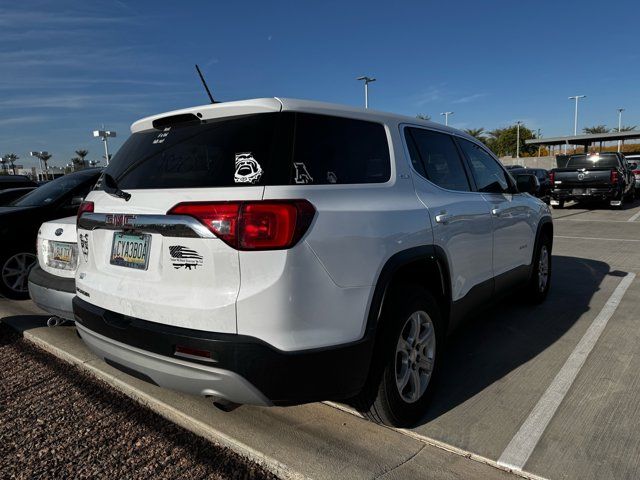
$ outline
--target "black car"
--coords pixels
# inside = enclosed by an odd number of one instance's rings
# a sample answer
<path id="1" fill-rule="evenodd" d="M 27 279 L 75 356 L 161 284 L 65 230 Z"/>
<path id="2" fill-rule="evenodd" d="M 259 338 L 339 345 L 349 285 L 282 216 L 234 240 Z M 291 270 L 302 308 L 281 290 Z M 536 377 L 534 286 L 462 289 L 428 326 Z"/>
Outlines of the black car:
<path id="1" fill-rule="evenodd" d="M 522 174 L 528 174 L 535 175 L 538 180 L 540 186 L 536 196 L 544 201 L 548 204 L 550 200 L 551 184 L 549 172 L 545 169 L 539 168 L 514 168 L 509 170 L 509 173 L 513 175 Z"/>
<path id="2" fill-rule="evenodd" d="M 20 188 L 13 188 L 2 190 L 0 190 L 0 206 L 4 206 L 23 196 L 36 188 L 37 187 L 22 187 Z"/>
<path id="3" fill-rule="evenodd" d="M 632 170 L 621 153 L 613 152 L 602 152 L 590 154 L 579 154 L 570 156 L 565 168 L 554 169 L 551 173 L 551 180 L 553 187 L 551 193 L 551 204 L 557 208 L 563 208 L 565 202 L 571 200 L 579 202 L 594 201 L 605 201 L 611 206 L 622 208 L 625 201 L 635 199 L 635 177 Z"/>
<path id="4" fill-rule="evenodd" d="M 26 176 L 22 175 L 0 175 L 0 191 L 7 189 L 25 187 L 37 187 L 38 185 L 33 181 Z"/>
<path id="5" fill-rule="evenodd" d="M 39 228 L 42 223 L 51 220 L 75 215 L 83 199 L 95 184 L 102 170 L 95 167 L 63 176 L 40 187 L 12 202 L 8 206 L 0 207 L 0 238 L 2 239 L 0 251 L 0 293 L 10 298 L 23 299 L 28 297 L 28 275 L 31 268 L 36 262 L 36 241 Z"/>

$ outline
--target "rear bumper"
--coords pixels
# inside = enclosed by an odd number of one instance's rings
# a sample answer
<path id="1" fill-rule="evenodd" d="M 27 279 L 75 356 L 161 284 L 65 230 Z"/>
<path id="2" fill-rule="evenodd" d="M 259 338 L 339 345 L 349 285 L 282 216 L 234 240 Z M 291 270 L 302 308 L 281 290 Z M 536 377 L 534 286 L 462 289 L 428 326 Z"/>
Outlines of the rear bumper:
<path id="1" fill-rule="evenodd" d="M 28 286 L 31 298 L 38 307 L 51 314 L 69 320 L 74 320 L 72 301 L 75 296 L 75 280 L 72 278 L 59 277 L 46 272 L 37 265 L 30 271 Z"/>
<path id="2" fill-rule="evenodd" d="M 135 377 L 154 384 L 196 395 L 219 397 L 239 404 L 270 405 L 270 401 L 246 380 L 237 374 L 221 369 L 169 358 L 129 346 L 98 334 L 76 323 L 76 327 L 86 345 L 98 356 L 106 361 L 110 365 Z"/>
<path id="3" fill-rule="evenodd" d="M 551 198 L 558 201 L 562 200 L 567 201 L 572 200 L 577 201 L 593 199 L 594 200 L 617 199 L 621 198 L 622 190 L 619 188 L 608 188 L 588 187 L 580 188 L 584 191 L 580 193 L 573 192 L 577 189 L 555 189 L 551 191 Z"/>
<path id="4" fill-rule="evenodd" d="M 216 333 L 171 326 L 125 316 L 93 305 L 77 297 L 72 301 L 79 332 L 89 347 L 100 357 L 129 373 L 148 379 L 160 386 L 199 395 L 212 395 L 237 403 L 265 405 L 285 405 L 332 399 L 344 399 L 357 394 L 362 388 L 367 377 L 373 348 L 373 335 L 354 343 L 325 348 L 290 352 L 279 350 L 257 338 L 241 335 Z M 209 352 L 212 360 L 194 358 L 186 359 L 175 353 L 178 346 Z"/>

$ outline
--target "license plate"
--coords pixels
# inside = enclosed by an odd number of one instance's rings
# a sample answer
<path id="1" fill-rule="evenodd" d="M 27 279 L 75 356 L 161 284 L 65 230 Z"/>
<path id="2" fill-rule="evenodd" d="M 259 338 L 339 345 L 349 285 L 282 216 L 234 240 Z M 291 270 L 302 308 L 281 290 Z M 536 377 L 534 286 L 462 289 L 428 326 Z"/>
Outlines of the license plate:
<path id="1" fill-rule="evenodd" d="M 557 206 L 559 205 L 559 201 L 557 200 L 552 199 L 551 198 L 550 203 L 553 206 Z"/>
<path id="2" fill-rule="evenodd" d="M 151 239 L 151 235 L 147 234 L 135 234 L 120 232 L 114 232 L 110 262 L 113 266 L 114 265 L 143 270 L 147 270 L 149 252 Z"/>
<path id="3" fill-rule="evenodd" d="M 575 194 L 583 194 L 587 191 L 584 189 L 576 188 L 578 189 L 573 189 L 572 193 Z"/>
<path id="4" fill-rule="evenodd" d="M 51 255 L 52 260 L 65 263 L 70 263 L 72 256 L 72 244 L 63 242 L 50 241 Z"/>

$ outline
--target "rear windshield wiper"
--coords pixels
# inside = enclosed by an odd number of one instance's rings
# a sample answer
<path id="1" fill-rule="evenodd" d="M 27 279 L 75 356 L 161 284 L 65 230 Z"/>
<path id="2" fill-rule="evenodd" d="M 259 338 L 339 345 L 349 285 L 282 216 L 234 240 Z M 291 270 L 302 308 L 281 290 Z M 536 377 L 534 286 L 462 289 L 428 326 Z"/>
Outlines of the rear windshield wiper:
<path id="1" fill-rule="evenodd" d="M 117 184 L 116 180 L 108 173 L 104 173 L 103 178 L 103 190 L 108 194 L 119 198 L 123 198 L 126 202 L 131 198 L 131 194 L 120 189 Z"/>

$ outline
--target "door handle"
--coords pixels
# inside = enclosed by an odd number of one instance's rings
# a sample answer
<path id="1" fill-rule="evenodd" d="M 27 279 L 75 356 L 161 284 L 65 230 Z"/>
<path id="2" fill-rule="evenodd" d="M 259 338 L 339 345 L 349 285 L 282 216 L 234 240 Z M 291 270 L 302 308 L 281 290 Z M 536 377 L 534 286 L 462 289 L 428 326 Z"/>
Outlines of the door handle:
<path id="1" fill-rule="evenodd" d="M 498 208 L 493 208 L 491 211 L 492 215 L 495 216 L 500 216 L 502 212 L 502 210 Z"/>
<path id="2" fill-rule="evenodd" d="M 435 221 L 438 223 L 442 224 L 446 224 L 454 217 L 451 215 L 446 213 L 442 213 L 435 216 Z"/>

